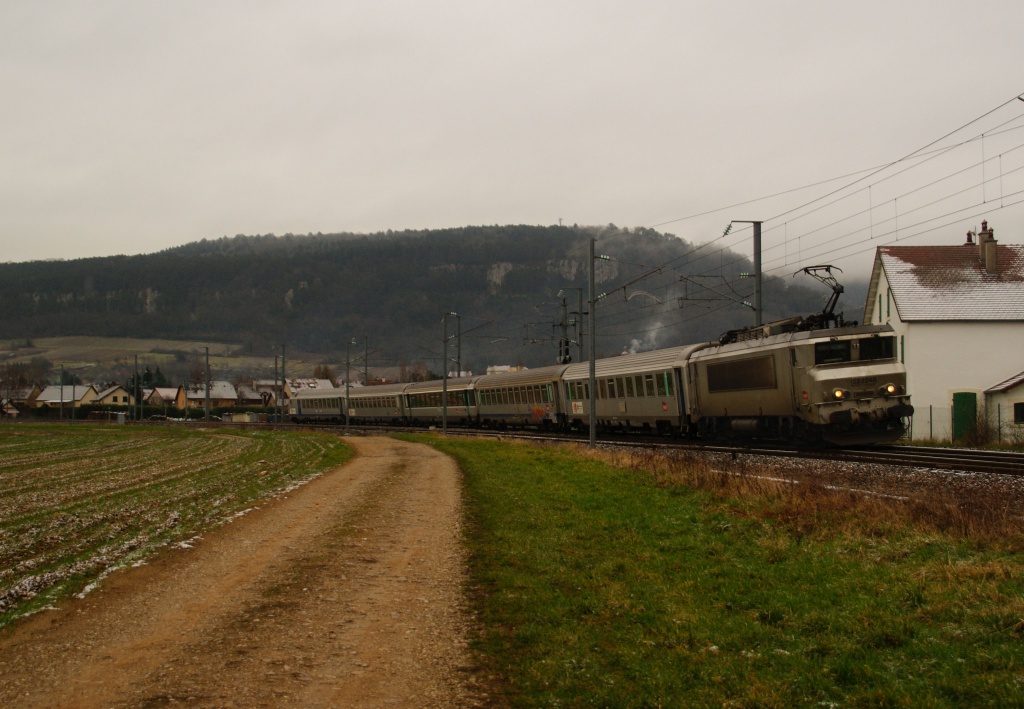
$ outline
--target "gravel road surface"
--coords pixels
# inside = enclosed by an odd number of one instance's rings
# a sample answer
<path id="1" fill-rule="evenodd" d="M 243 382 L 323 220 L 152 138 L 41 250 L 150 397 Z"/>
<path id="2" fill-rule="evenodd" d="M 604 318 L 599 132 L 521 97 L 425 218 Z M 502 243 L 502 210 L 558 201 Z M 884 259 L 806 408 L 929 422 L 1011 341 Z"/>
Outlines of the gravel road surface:
<path id="1" fill-rule="evenodd" d="M 453 461 L 428 447 L 382 438 L 350 438 L 359 455 L 349 463 L 213 531 L 187 549 L 168 550 L 145 565 L 110 575 L 94 593 L 29 618 L 0 635 L 0 705 L 7 707 L 149 707 L 158 706 L 447 707 L 487 705 L 488 697 L 476 683 L 466 641 L 470 623 L 464 598 L 465 564 L 461 546 L 459 472 Z"/>

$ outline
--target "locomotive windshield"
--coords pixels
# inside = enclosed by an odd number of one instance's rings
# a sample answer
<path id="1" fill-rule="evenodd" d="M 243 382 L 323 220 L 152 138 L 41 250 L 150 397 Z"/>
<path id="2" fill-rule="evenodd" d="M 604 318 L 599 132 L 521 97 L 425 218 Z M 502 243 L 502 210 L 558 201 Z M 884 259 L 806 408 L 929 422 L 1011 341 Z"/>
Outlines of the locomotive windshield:
<path id="1" fill-rule="evenodd" d="M 891 336 L 885 337 L 872 337 L 853 340 L 829 341 L 815 343 L 815 364 L 817 365 L 858 361 L 868 361 L 895 358 L 895 337 Z"/>
<path id="2" fill-rule="evenodd" d="M 866 338 L 859 341 L 859 359 L 863 361 L 867 360 L 890 359 L 895 357 L 895 337 L 890 336 L 888 337 L 882 337 Z"/>

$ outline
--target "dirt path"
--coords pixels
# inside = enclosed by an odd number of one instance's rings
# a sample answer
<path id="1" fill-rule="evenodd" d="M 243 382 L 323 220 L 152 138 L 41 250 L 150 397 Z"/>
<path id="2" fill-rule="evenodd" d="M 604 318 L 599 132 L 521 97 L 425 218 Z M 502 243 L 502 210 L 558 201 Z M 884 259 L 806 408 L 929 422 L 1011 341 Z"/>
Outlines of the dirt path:
<path id="1" fill-rule="evenodd" d="M 192 706 L 307 706 L 374 707 L 473 706 L 488 701 L 473 683 L 465 642 L 468 623 L 463 600 L 464 565 L 460 547 L 460 491 L 456 464 L 430 448 L 383 438 L 349 439 L 360 455 L 343 467 L 207 535 L 191 549 L 169 551 L 147 565 L 110 576 L 96 592 L 55 612 L 40 613 L 0 636 L 0 705 L 7 707 L 148 707 L 180 702 Z"/>

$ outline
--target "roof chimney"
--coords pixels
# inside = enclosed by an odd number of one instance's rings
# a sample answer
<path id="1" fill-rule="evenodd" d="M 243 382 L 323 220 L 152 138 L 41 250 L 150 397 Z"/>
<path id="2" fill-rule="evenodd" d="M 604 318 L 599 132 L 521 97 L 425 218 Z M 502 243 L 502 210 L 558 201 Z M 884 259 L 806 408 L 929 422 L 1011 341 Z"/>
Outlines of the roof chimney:
<path id="1" fill-rule="evenodd" d="M 987 221 L 982 221 L 982 230 L 978 235 L 979 256 L 985 267 L 986 272 L 990 274 L 998 274 L 997 255 L 997 243 L 994 237 L 994 230 L 988 227 Z"/>
<path id="2" fill-rule="evenodd" d="M 966 246 L 973 246 L 974 244 L 973 238 L 975 233 L 969 229 L 966 234 L 966 240 L 964 244 Z"/>
<path id="3" fill-rule="evenodd" d="M 985 264 L 986 272 L 990 274 L 998 274 L 997 253 L 997 242 L 993 239 L 989 239 L 985 245 Z"/>
<path id="4" fill-rule="evenodd" d="M 977 239 L 978 257 L 980 261 L 985 262 L 985 243 L 992 238 L 993 231 L 988 228 L 987 220 L 983 220 L 981 224 L 981 230 L 976 233 Z"/>

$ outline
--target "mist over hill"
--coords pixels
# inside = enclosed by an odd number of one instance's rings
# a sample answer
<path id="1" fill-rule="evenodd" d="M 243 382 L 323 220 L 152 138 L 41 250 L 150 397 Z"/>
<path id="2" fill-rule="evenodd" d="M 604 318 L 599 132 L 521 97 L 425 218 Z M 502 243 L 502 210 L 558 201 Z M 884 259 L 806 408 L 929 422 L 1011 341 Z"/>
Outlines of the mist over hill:
<path id="1" fill-rule="evenodd" d="M 75 335 L 149 337 L 236 342 L 253 354 L 265 354 L 283 343 L 290 348 L 337 357 L 354 338 L 376 351 L 370 360 L 374 367 L 424 361 L 439 367 L 443 312 L 460 313 L 463 368 L 520 361 L 533 367 L 555 362 L 562 313 L 558 291 L 564 291 L 570 319 L 574 319 L 581 287 L 586 298 L 589 238 L 597 237 L 598 252 L 611 258 L 596 262 L 597 291 L 610 294 L 598 303 L 598 354 L 610 355 L 628 349 L 653 349 L 716 338 L 723 331 L 753 323 L 753 312 L 740 301 L 752 299 L 753 282 L 738 277 L 753 268 L 745 257 L 695 245 L 649 229 L 608 227 L 482 226 L 440 230 L 357 234 L 236 236 L 198 242 L 152 254 L 0 265 L 0 339 Z M 819 311 L 830 292 L 808 277 L 764 280 L 764 321 Z M 840 304 L 851 319 L 859 319 L 863 303 L 847 295 Z"/>

